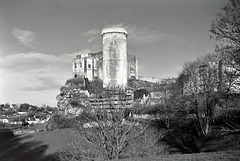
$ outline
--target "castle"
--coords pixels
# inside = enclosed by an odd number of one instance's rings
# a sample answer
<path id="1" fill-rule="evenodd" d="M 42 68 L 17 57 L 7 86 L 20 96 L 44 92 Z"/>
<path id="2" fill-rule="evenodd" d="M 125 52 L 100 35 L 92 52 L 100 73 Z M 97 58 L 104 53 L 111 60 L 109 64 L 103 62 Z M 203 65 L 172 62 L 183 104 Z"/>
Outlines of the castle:
<path id="1" fill-rule="evenodd" d="M 79 77 L 86 78 L 90 81 L 101 79 L 103 82 L 103 87 L 106 88 L 116 87 L 127 88 L 127 79 L 138 79 L 138 66 L 137 57 L 133 55 L 127 54 L 127 40 L 128 32 L 123 28 L 104 28 L 101 34 L 102 38 L 103 50 L 99 52 L 77 55 L 75 59 L 73 59 L 72 66 L 73 74 L 74 78 Z"/>

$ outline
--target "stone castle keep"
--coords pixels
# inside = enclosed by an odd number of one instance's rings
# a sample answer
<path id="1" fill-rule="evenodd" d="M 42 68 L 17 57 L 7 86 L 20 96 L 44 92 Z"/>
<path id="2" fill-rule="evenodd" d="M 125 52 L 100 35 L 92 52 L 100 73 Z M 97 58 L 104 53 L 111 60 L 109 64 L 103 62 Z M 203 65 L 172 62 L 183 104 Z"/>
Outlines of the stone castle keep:
<path id="1" fill-rule="evenodd" d="M 77 55 L 72 64 L 73 75 L 76 79 L 76 77 L 88 78 L 89 82 L 100 78 L 103 82 L 103 87 L 106 88 L 116 87 L 127 88 L 127 79 L 138 79 L 138 68 L 137 57 L 127 53 L 127 40 L 128 32 L 123 28 L 104 28 L 101 34 L 102 38 L 103 50 L 99 52 Z"/>
<path id="2" fill-rule="evenodd" d="M 141 93 L 142 87 L 152 87 L 154 82 L 159 81 L 153 77 L 150 78 L 146 77 L 140 77 L 138 74 L 138 64 L 137 57 L 128 53 L 127 48 L 127 42 L 128 32 L 123 28 L 106 28 L 101 31 L 102 41 L 102 51 L 91 53 L 76 55 L 72 62 L 73 78 L 67 80 L 64 86 L 60 87 L 60 94 L 57 95 L 57 105 L 63 114 L 70 117 L 78 115 L 83 111 L 85 107 L 98 108 L 105 108 L 109 110 L 117 108 L 132 108 L 132 106 L 137 99 L 138 103 Z M 135 94 L 138 89 L 139 91 Z"/>

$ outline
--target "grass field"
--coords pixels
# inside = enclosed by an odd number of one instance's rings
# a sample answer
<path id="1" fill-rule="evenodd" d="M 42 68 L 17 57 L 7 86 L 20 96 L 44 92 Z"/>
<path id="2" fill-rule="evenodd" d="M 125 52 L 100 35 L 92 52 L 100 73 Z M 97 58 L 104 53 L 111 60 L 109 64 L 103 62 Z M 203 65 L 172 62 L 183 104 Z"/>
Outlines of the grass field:
<path id="1" fill-rule="evenodd" d="M 238 151 L 234 151 L 214 152 L 205 153 L 185 154 L 176 154 L 170 155 L 150 156 L 142 158 L 135 158 L 123 159 L 120 161 L 173 161 L 174 160 L 179 161 L 185 160 L 192 161 L 201 161 L 205 160 L 210 161 L 240 161 L 240 150 Z M 56 130 L 52 131 L 42 132 L 32 134 L 28 134 L 32 137 L 23 140 L 23 142 L 30 141 L 41 141 L 43 145 L 44 144 L 48 145 L 48 147 L 45 153 L 48 154 L 52 154 L 59 151 L 62 151 L 67 148 L 67 143 L 71 141 L 71 139 L 75 136 L 72 129 L 59 129 L 61 130 Z"/>
<path id="2" fill-rule="evenodd" d="M 144 158 L 137 158 L 123 159 L 120 161 L 239 161 L 240 159 L 240 151 L 232 151 L 230 152 L 218 152 L 204 153 L 186 154 L 181 154 L 167 155 L 153 156 L 148 157 Z"/>
<path id="3" fill-rule="evenodd" d="M 51 131 L 37 132 L 38 133 L 28 134 L 31 136 L 28 138 L 23 140 L 23 142 L 32 141 L 41 141 L 45 146 L 45 144 L 49 146 L 48 147 L 45 153 L 47 154 L 51 154 L 66 149 L 67 145 L 71 140 L 72 137 L 74 136 L 73 131 L 72 129 L 68 128 L 64 129 L 59 129 Z"/>

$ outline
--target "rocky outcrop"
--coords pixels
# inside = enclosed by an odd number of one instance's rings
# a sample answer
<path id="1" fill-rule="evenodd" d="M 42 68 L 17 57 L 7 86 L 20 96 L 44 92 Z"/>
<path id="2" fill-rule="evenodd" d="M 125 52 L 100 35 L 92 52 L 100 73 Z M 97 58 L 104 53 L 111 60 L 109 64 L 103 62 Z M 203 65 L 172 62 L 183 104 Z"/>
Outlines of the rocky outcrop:
<path id="1" fill-rule="evenodd" d="M 68 117 L 76 116 L 80 114 L 86 107 L 101 108 L 107 108 L 130 107 L 130 106 L 133 102 L 133 92 L 130 88 L 126 90 L 116 88 L 110 89 L 106 89 L 102 87 L 102 82 L 98 80 L 97 80 L 90 82 L 87 80 L 82 81 L 81 78 L 77 77 L 78 78 L 74 78 L 67 80 L 65 86 L 60 87 L 60 93 L 57 97 L 57 105 L 61 113 Z"/>
<path id="2" fill-rule="evenodd" d="M 74 86 L 69 86 L 71 87 L 67 87 L 61 90 L 59 95 L 57 97 L 57 105 L 59 109 L 64 115 L 69 116 L 75 116 L 80 114 L 83 110 L 83 109 L 89 105 L 89 99 L 88 99 L 90 95 L 88 91 L 86 90 L 81 89 L 80 87 Z"/>

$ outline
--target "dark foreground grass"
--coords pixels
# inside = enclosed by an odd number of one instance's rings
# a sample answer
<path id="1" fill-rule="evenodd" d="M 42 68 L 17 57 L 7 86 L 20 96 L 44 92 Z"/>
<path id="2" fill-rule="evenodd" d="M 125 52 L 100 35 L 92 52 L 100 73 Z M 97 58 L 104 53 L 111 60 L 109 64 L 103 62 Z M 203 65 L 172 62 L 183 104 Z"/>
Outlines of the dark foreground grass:
<path id="1" fill-rule="evenodd" d="M 240 150 L 228 150 L 230 151 L 210 152 L 203 153 L 185 154 L 173 154 L 154 156 L 147 156 L 142 158 L 138 157 L 134 158 L 122 159 L 119 161 L 176 161 L 186 161 L 184 160 L 191 161 L 240 161 Z M 68 148 L 67 143 L 71 142 L 75 135 L 74 136 L 73 129 L 70 128 L 66 129 L 60 129 L 52 131 L 41 132 L 32 134 L 29 135 L 32 137 L 25 137 L 25 139 L 21 142 L 37 141 L 42 143 L 43 144 L 48 146 L 45 151 L 46 156 L 47 155 L 66 150 Z"/>
<path id="2" fill-rule="evenodd" d="M 48 144 L 42 144 L 42 142 L 33 140 L 34 141 L 24 141 L 22 140 L 27 140 L 32 136 L 27 135 L 23 136 L 14 136 L 14 133 L 10 130 L 1 130 L 0 133 L 0 160 L 3 161 L 57 161 L 53 159 L 56 157 L 53 155 L 46 155 L 45 153 L 48 148 Z"/>
<path id="3" fill-rule="evenodd" d="M 32 137 L 27 137 L 29 138 L 23 140 L 23 142 L 32 141 L 39 141 L 43 143 L 48 145 L 48 147 L 45 152 L 47 154 L 52 154 L 61 151 L 66 150 L 67 146 L 67 143 L 69 143 L 73 137 L 74 136 L 73 131 L 74 130 L 70 128 L 66 128 L 64 129 L 58 129 L 51 131 L 39 132 L 31 134 L 28 134 Z"/>
<path id="4" fill-rule="evenodd" d="M 240 151 L 231 151 L 227 152 L 214 152 L 204 153 L 186 154 L 182 154 L 166 155 L 154 156 L 150 156 L 142 158 L 131 158 L 119 160 L 120 161 L 240 161 Z M 116 161 L 118 160 L 113 160 Z"/>

